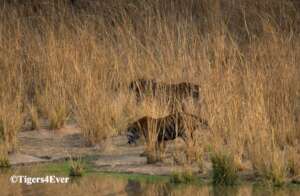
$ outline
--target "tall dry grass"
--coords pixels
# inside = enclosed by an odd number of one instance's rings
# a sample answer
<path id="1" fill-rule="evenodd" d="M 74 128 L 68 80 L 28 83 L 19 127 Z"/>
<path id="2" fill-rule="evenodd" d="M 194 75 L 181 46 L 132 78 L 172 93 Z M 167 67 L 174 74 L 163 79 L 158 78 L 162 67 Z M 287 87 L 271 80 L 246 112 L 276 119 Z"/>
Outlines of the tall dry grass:
<path id="1" fill-rule="evenodd" d="M 49 119 L 51 129 L 60 128 L 70 117 L 76 119 L 89 143 L 94 144 L 125 129 L 128 123 L 139 116 L 146 115 L 159 116 L 168 112 L 167 101 L 154 99 L 137 105 L 127 88 L 130 81 L 138 78 L 155 79 L 166 82 L 190 81 L 200 85 L 202 95 L 201 108 L 194 103 L 187 103 L 187 110 L 208 120 L 211 132 L 201 139 L 200 149 L 226 150 L 233 154 L 236 161 L 241 163 L 246 159 L 251 161 L 254 168 L 261 174 L 288 177 L 287 171 L 299 172 L 299 165 L 290 163 L 299 163 L 300 117 L 300 69 L 299 2 L 291 0 L 242 0 L 156 1 L 145 0 L 139 1 L 128 0 L 116 1 L 77 1 L 73 4 L 68 1 L 31 1 L 5 1 L 1 2 L 0 27 L 0 94 L 0 121 L 3 125 L 1 138 L 8 144 L 14 146 L 16 142 L 16 135 L 21 126 L 24 107 L 29 104 L 38 109 L 33 115 Z"/>

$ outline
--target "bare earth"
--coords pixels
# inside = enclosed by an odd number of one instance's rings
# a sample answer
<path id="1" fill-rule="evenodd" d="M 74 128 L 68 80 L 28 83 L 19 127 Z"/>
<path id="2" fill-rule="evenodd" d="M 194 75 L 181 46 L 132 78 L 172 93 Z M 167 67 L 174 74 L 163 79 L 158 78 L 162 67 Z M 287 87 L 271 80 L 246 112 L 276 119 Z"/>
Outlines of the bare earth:
<path id="1" fill-rule="evenodd" d="M 146 157 L 140 155 L 145 151 L 143 143 L 135 146 L 128 145 L 126 136 L 120 136 L 112 137 L 100 146 L 94 147 L 87 147 L 85 144 L 85 140 L 81 134 L 79 128 L 73 125 L 69 125 L 64 128 L 59 130 L 52 130 L 43 129 L 31 131 L 26 131 L 20 132 L 18 136 L 19 146 L 18 152 L 9 155 L 9 161 L 13 166 L 43 163 L 66 160 L 72 157 L 92 157 L 92 164 L 97 171 L 110 172 L 119 172 L 143 174 L 156 175 L 170 175 L 175 171 L 179 172 L 187 169 L 187 167 L 179 164 L 174 164 L 171 154 L 174 152 L 174 148 L 183 147 L 184 144 L 182 140 L 176 140 L 167 144 L 167 149 L 163 161 L 155 164 L 148 164 Z M 211 170 L 211 166 L 210 161 L 206 160 L 203 164 L 203 170 L 201 174 L 197 166 L 189 166 L 189 170 L 200 174 L 203 179 L 207 179 Z M 240 173 L 242 178 L 246 180 L 253 180 L 253 172 L 247 169 Z M 300 183 L 300 175 L 292 180 L 295 183 Z"/>
<path id="2" fill-rule="evenodd" d="M 127 138 L 124 136 L 117 136 L 110 139 L 100 146 L 94 147 L 86 147 L 84 138 L 80 133 L 79 127 L 69 125 L 62 129 L 58 130 L 49 130 L 43 129 L 31 131 L 26 131 L 20 132 L 18 136 L 19 142 L 19 149 L 17 153 L 9 155 L 9 160 L 12 165 L 22 165 L 35 164 L 45 162 L 50 162 L 68 159 L 68 158 L 81 156 L 82 157 L 88 156 L 93 157 L 93 163 L 96 169 L 100 171 L 121 172 L 135 173 L 155 175 L 168 175 L 175 171 L 179 171 L 185 169 L 183 166 L 176 166 L 170 161 L 166 161 L 163 163 L 151 164 L 147 164 L 147 160 L 145 156 L 140 156 L 144 151 L 144 147 L 142 144 L 135 146 L 127 144 Z M 171 151 L 171 149 L 174 144 L 168 144 L 168 150 Z M 196 172 L 198 167 L 191 167 L 189 168 Z"/>

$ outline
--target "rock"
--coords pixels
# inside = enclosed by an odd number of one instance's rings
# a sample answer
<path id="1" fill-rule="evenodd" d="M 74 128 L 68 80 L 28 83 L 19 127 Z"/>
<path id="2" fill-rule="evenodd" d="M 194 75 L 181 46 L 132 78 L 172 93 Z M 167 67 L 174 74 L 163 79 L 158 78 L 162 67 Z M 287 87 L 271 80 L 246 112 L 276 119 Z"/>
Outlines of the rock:
<path id="1" fill-rule="evenodd" d="M 101 168 L 98 168 L 99 171 L 114 172 L 119 172 L 143 174 L 152 175 L 170 175 L 175 172 L 183 172 L 185 171 L 185 167 L 167 165 L 151 164 L 145 164 L 143 165 L 122 165 L 114 167 L 109 167 L 109 166 Z M 199 170 L 198 168 L 194 167 L 192 168 L 190 168 L 192 172 L 198 172 Z"/>
<path id="2" fill-rule="evenodd" d="M 146 164 L 147 160 L 146 157 L 142 157 L 134 155 L 123 155 L 125 156 L 120 155 L 118 156 L 100 156 L 98 160 L 94 161 L 94 164 L 98 167 L 108 166 L 112 166 L 129 165 L 142 165 Z"/>
<path id="3" fill-rule="evenodd" d="M 9 161 L 11 165 L 21 165 L 26 164 L 37 163 L 46 162 L 50 160 L 48 159 L 43 159 L 36 157 L 24 154 L 15 153 L 17 154 L 13 154 L 9 155 Z"/>

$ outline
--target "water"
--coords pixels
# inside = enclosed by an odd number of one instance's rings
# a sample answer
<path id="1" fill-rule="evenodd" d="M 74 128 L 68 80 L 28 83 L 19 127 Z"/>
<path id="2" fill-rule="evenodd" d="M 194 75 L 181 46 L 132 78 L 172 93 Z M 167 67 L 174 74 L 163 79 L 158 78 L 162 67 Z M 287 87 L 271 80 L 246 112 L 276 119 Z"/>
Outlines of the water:
<path id="1" fill-rule="evenodd" d="M 186 195 L 191 196 L 200 196 L 204 195 L 217 196 L 269 196 L 267 195 L 283 196 L 287 195 L 296 196 L 300 195 L 300 186 L 289 186 L 282 188 L 271 188 L 249 184 L 245 184 L 231 187 L 227 187 L 198 184 L 184 185 L 176 185 L 168 183 L 168 178 L 153 178 L 145 176 L 140 177 L 129 175 L 119 175 L 92 173 L 80 178 L 75 178 L 66 184 L 36 184 L 32 185 L 18 184 L 12 184 L 10 181 L 10 176 L 15 175 L 23 175 L 41 177 L 50 174 L 34 168 L 24 168 L 0 172 L 0 196 L 13 195 L 23 195 L 27 196 L 46 195 L 57 196 L 61 195 L 68 196 L 98 195 L 109 196 L 119 195 L 124 196 L 137 196 L 141 195 L 150 196 L 163 196 L 165 195 L 180 196 Z M 54 175 L 52 170 L 51 175 L 62 176 L 67 176 L 67 174 L 63 172 L 59 172 Z"/>

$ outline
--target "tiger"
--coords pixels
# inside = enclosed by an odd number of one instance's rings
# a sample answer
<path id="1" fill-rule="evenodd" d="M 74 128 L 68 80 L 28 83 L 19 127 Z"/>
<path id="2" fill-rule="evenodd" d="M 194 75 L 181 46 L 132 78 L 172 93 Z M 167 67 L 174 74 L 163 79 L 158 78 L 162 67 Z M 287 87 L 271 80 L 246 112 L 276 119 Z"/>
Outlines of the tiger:
<path id="1" fill-rule="evenodd" d="M 174 84 L 172 83 L 168 83 L 158 82 L 152 79 L 148 80 L 144 79 L 138 79 L 134 81 L 132 81 L 129 85 L 129 91 L 133 92 L 137 101 L 138 102 L 139 102 L 145 97 L 151 95 L 155 97 L 158 95 L 165 95 L 170 99 L 174 99 L 177 101 L 182 102 L 185 98 L 190 97 L 194 98 L 193 99 L 193 100 L 198 101 L 200 98 L 200 89 L 199 85 L 188 82 L 183 82 Z"/>
<path id="2" fill-rule="evenodd" d="M 170 114 L 164 117 L 160 118 L 154 118 L 145 116 L 132 123 L 128 126 L 127 131 L 128 144 L 136 144 L 136 141 L 142 136 L 145 138 L 146 142 L 149 142 L 149 137 L 151 126 L 154 126 L 156 136 L 156 140 L 158 147 L 163 141 L 173 140 L 178 137 L 182 138 L 186 143 L 189 138 L 193 139 L 194 133 L 198 128 L 203 128 L 208 129 L 208 122 L 200 117 L 190 114 L 177 113 L 175 114 Z M 187 127 L 186 124 L 187 121 L 191 122 L 191 127 Z"/>

